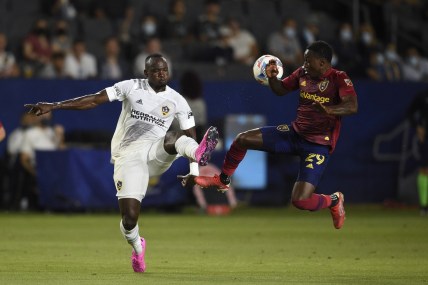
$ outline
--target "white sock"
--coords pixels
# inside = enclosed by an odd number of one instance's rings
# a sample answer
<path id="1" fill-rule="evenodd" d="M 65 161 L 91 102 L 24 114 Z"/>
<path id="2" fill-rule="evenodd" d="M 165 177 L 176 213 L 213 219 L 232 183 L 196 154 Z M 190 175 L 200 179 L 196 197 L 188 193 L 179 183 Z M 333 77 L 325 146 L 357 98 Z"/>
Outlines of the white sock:
<path id="1" fill-rule="evenodd" d="M 198 147 L 199 146 L 197 142 L 192 138 L 183 135 L 176 141 L 175 146 L 176 151 L 181 155 L 185 157 L 190 158 L 195 160 L 196 158 L 195 154 Z"/>
<path id="2" fill-rule="evenodd" d="M 126 230 L 123 226 L 122 219 L 120 222 L 120 229 L 122 233 L 122 234 L 127 241 L 133 248 L 137 255 L 142 253 L 142 247 L 139 234 L 139 228 L 138 224 L 131 230 Z"/>

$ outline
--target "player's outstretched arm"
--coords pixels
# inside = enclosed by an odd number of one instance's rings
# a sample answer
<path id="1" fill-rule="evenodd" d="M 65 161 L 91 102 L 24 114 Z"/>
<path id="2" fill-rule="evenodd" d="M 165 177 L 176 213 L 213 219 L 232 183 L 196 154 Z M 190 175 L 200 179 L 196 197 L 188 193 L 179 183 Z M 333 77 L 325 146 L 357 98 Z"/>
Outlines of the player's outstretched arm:
<path id="1" fill-rule="evenodd" d="M 326 106 L 318 102 L 314 102 L 312 105 L 317 111 L 331 115 L 342 116 L 356 114 L 358 111 L 358 106 L 357 97 L 353 95 L 348 95 L 341 98 L 341 102 L 339 104 L 330 106 Z"/>
<path id="2" fill-rule="evenodd" d="M 275 60 L 271 60 L 267 66 L 266 69 L 266 75 L 268 78 L 269 85 L 271 89 L 276 95 L 280 96 L 284 95 L 288 93 L 288 90 L 283 86 L 282 81 L 277 78 L 278 72 L 279 72 Z"/>
<path id="3" fill-rule="evenodd" d="M 77 110 L 83 110 L 95 108 L 99 105 L 110 101 L 105 90 L 103 90 L 94 94 L 90 94 L 83 96 L 67 100 L 59 102 L 47 103 L 49 102 L 39 102 L 35 104 L 27 104 L 23 105 L 27 108 L 30 108 L 29 113 L 37 115 L 41 115 L 58 109 Z"/>

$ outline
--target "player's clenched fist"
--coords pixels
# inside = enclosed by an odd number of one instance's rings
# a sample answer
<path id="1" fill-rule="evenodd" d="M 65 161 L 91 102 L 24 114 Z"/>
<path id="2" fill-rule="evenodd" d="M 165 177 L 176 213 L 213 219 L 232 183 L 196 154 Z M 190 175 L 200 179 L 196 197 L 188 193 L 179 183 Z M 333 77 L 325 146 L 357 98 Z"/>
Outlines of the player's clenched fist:
<path id="1" fill-rule="evenodd" d="M 273 58 L 272 60 L 270 60 L 268 65 L 266 67 L 266 76 L 269 78 L 273 78 L 277 76 L 279 72 L 278 69 L 276 62 Z"/>

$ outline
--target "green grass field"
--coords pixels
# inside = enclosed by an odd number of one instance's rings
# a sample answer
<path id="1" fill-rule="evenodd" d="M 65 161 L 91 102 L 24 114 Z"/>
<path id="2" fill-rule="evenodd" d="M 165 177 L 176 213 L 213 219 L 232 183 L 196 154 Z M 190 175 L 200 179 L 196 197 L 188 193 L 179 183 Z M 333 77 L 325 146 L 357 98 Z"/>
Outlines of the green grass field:
<path id="1" fill-rule="evenodd" d="M 222 217 L 200 216 L 188 210 L 181 214 L 141 213 L 140 228 L 147 241 L 146 255 L 147 273 L 137 274 L 132 271 L 129 258 L 131 250 L 119 232 L 119 214 L 81 214 L 77 215 L 49 214 L 0 214 L 0 284 L 215 284 L 428 284 L 428 217 L 420 217 L 416 209 L 386 209 L 376 206 L 347 206 L 347 220 L 343 229 L 335 231 L 328 211 L 312 213 L 289 208 L 276 209 L 246 208 L 239 209 L 229 216 Z"/>

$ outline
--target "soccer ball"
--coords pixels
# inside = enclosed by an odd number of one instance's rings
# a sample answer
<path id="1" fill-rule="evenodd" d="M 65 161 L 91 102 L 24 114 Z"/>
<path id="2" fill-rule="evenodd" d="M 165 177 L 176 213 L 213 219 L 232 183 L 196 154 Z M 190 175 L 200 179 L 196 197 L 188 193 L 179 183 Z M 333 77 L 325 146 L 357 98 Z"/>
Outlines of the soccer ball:
<path id="1" fill-rule="evenodd" d="M 266 67 L 269 63 L 270 60 L 275 59 L 278 70 L 278 74 L 276 78 L 281 79 L 283 74 L 283 65 L 281 61 L 276 57 L 272 55 L 263 55 L 254 62 L 253 69 L 254 77 L 258 83 L 265 85 L 269 85 L 267 76 L 266 75 Z"/>

